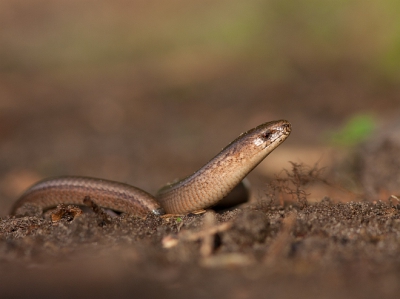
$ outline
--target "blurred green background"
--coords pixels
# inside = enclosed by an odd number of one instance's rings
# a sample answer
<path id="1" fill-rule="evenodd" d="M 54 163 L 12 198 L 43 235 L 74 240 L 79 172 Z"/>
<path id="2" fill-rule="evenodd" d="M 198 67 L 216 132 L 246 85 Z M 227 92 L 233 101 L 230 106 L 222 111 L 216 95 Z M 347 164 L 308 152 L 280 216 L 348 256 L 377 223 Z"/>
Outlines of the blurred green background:
<path id="1" fill-rule="evenodd" d="M 134 69 L 146 70 L 161 77 L 167 73 L 185 80 L 183 75 L 200 76 L 192 81 L 205 80 L 204 75 L 211 79 L 210 69 L 219 70 L 240 65 L 248 71 L 245 77 L 250 80 L 261 77 L 276 81 L 288 81 L 301 74 L 299 69 L 330 69 L 344 64 L 351 68 L 362 67 L 364 71 L 398 84 L 400 72 L 400 22 L 398 16 L 399 4 L 396 0 L 373 1 L 290 1 L 286 0 L 212 1 L 54 1 L 47 0 L 27 1 L 12 1 L 2 0 L 1 5 L 1 70 L 3 74 L 35 72 L 44 72 L 63 80 L 73 80 L 99 72 L 122 72 Z"/>
<path id="2" fill-rule="evenodd" d="M 0 190 L 7 208 L 23 187 L 12 185 L 23 177 L 30 182 L 37 177 L 66 174 L 81 174 L 126 181 L 152 191 L 167 181 L 194 171 L 240 133 L 265 121 L 286 118 L 293 123 L 293 135 L 283 146 L 293 149 L 290 160 L 298 146 L 316 146 L 325 143 L 327 132 L 339 131 L 344 122 L 356 115 L 372 115 L 378 123 L 398 117 L 400 102 L 400 2 L 394 0 L 374 1 L 370 0 L 300 1 L 279 0 L 213 1 L 152 0 L 148 1 L 2 0 L 0 4 L 0 175 L 3 179 Z"/>

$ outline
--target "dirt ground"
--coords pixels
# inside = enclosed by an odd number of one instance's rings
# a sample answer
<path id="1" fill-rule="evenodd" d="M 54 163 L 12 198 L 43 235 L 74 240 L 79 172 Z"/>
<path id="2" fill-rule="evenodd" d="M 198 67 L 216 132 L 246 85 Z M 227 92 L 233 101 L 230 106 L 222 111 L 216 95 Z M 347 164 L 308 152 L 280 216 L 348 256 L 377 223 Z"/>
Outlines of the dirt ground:
<path id="1" fill-rule="evenodd" d="M 141 220 L 125 215 L 106 219 L 93 213 L 86 213 L 72 220 L 67 218 L 53 223 L 36 211 L 30 211 L 33 216 L 3 219 L 0 226 L 2 238 L 0 250 L 2 265 L 1 277 L 3 298 L 8 298 L 37 296 L 43 298 L 57 297 L 62 298 L 81 297 L 106 298 L 112 296 L 150 298 L 161 296 L 165 298 L 183 298 L 188 296 L 196 298 L 220 297 L 225 298 L 252 298 L 256 297 L 275 298 L 396 298 L 400 289 L 399 281 L 400 261 L 400 203 L 395 201 L 391 204 L 379 202 L 334 203 L 327 197 L 320 202 L 306 206 L 292 205 L 281 206 L 275 203 L 263 204 L 233 210 L 215 215 L 211 212 L 201 215 L 190 215 L 179 218 L 165 219 L 154 217 Z"/>
<path id="2" fill-rule="evenodd" d="M 130 297 L 152 298 L 161 296 L 165 298 L 256 298 L 397 298 L 400 290 L 400 202 L 393 188 L 398 177 L 390 178 L 383 173 L 393 173 L 399 166 L 398 156 L 399 150 L 398 144 L 382 137 L 374 147 L 361 147 L 351 165 L 363 174 L 358 176 L 360 181 L 366 181 L 371 190 L 369 198 L 365 194 L 346 191 L 336 198 L 325 196 L 311 202 L 311 192 L 326 193 L 341 186 L 332 186 L 329 181 L 337 171 L 344 171 L 342 167 L 326 169 L 294 163 L 287 170 L 265 180 L 258 194 L 263 193 L 250 203 L 231 210 L 168 218 L 150 216 L 145 219 L 138 219 L 126 214 L 112 216 L 86 208 L 78 217 L 74 206 L 59 207 L 57 211 L 44 213 L 35 207 L 27 207 L 20 217 L 3 216 L 0 221 L 1 294 L 3 298 L 18 298 L 29 297 L 88 298 Z M 379 160 L 382 172 L 376 165 Z M 51 219 L 52 213 L 59 216 Z"/>

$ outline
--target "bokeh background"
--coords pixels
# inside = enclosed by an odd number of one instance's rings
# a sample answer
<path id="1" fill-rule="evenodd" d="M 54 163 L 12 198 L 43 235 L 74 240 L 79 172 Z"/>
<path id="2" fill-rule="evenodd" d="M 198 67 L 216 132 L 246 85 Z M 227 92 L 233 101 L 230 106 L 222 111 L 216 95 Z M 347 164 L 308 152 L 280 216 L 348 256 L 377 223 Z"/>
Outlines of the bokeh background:
<path id="1" fill-rule="evenodd" d="M 56 0 L 0 0 L 0 216 L 6 216 L 12 203 L 26 187 L 40 178 L 68 174 L 93 176 L 128 182 L 153 193 L 166 182 L 193 172 L 241 133 L 265 121 L 285 118 L 293 123 L 292 137 L 257 170 L 259 175 L 267 176 L 297 160 L 313 163 L 326 154 L 326 148 L 342 148 L 350 145 L 336 142 L 332 136 L 340 135 L 346 123 L 354 118 L 368 120 L 355 126 L 378 127 L 400 117 L 400 2 L 395 0 L 333 1 L 247 0 L 190 1 L 176 0 L 99 1 Z"/>

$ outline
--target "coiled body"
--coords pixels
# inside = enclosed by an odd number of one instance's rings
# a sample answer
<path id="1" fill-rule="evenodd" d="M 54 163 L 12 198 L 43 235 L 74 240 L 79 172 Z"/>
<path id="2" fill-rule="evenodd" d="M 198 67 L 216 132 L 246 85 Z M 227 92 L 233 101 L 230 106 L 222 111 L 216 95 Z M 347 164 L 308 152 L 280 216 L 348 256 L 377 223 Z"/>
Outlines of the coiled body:
<path id="1" fill-rule="evenodd" d="M 194 174 L 178 182 L 167 185 L 160 190 L 155 197 L 144 191 L 133 186 L 117 182 L 93 178 L 81 177 L 61 177 L 44 180 L 29 188 L 13 206 L 12 214 L 16 213 L 19 208 L 26 203 L 37 205 L 45 209 L 51 208 L 61 203 L 82 205 L 84 197 L 88 197 L 100 206 L 122 212 L 130 213 L 139 216 L 144 216 L 151 212 L 158 215 L 165 213 L 174 214 L 182 214 L 210 207 L 214 205 L 223 198 L 253 169 L 270 153 L 288 137 L 291 131 L 291 124 L 283 119 L 263 124 L 242 134 Z"/>

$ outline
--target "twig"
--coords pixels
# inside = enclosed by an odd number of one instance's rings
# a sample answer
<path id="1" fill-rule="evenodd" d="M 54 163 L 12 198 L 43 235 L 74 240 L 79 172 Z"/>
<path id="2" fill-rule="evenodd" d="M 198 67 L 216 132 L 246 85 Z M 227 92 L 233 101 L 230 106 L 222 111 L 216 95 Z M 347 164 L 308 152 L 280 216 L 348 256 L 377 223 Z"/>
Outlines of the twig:
<path id="1" fill-rule="evenodd" d="M 271 245 L 269 249 L 267 254 L 264 259 L 264 263 L 269 264 L 269 265 L 275 263 L 279 258 L 284 256 L 288 253 L 289 247 L 291 240 L 291 233 L 293 229 L 296 222 L 297 214 L 296 212 L 291 212 L 287 217 L 283 219 L 282 227 L 281 231 L 278 235 L 275 240 Z"/>

